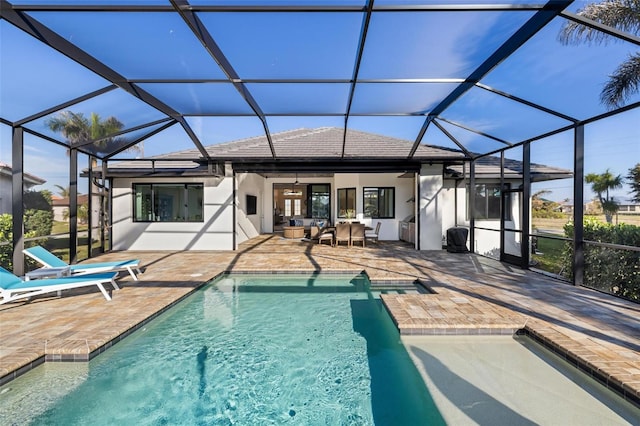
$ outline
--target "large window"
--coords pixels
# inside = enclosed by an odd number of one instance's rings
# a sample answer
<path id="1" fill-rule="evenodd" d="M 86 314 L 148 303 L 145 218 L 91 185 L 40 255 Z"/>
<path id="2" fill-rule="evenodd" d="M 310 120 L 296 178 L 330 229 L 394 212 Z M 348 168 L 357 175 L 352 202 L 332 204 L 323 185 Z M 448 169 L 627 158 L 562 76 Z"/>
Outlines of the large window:
<path id="1" fill-rule="evenodd" d="M 307 186 L 307 217 L 316 218 L 330 218 L 330 184 L 311 184 Z"/>
<path id="2" fill-rule="evenodd" d="M 203 222 L 203 184 L 164 184 L 134 184 L 133 188 L 134 196 L 134 222 L 150 222 L 154 221 L 167 222 Z"/>
<path id="3" fill-rule="evenodd" d="M 364 188 L 363 202 L 364 210 L 364 216 L 374 218 L 395 218 L 395 188 L 391 187 L 382 187 L 380 188 Z"/>
<path id="4" fill-rule="evenodd" d="M 337 217 L 339 218 L 354 217 L 356 210 L 356 188 L 342 188 L 337 190 L 337 209 L 338 213 Z"/>
<path id="5" fill-rule="evenodd" d="M 475 185 L 475 190 L 473 193 L 473 202 L 468 204 L 474 206 L 475 210 L 475 219 L 483 219 L 500 220 L 500 214 L 501 192 L 499 183 L 492 183 L 490 184 L 481 184 Z M 506 214 L 510 217 L 510 205 L 506 205 L 505 210 Z M 509 204 L 509 200 L 507 198 L 507 204 Z"/>

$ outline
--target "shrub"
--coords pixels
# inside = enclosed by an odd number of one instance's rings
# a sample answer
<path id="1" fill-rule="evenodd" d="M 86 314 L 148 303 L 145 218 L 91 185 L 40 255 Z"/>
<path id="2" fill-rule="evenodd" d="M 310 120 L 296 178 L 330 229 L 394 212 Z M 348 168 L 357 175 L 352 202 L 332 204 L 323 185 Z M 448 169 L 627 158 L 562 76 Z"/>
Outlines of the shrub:
<path id="1" fill-rule="evenodd" d="M 596 246 L 586 241 L 599 242 L 640 247 L 640 227 L 623 223 L 615 225 L 605 223 L 585 217 L 584 224 L 584 265 L 584 285 L 599 290 L 640 302 L 640 252 L 636 251 Z M 563 266 L 572 279 L 573 243 L 566 243 L 563 255 Z M 572 222 L 564 225 L 565 236 L 572 239 L 574 234 L 574 227 Z"/>
<path id="2" fill-rule="evenodd" d="M 0 245 L 0 265 L 6 269 L 13 270 L 13 246 L 12 242 L 13 238 L 13 226 L 12 215 L 8 214 L 2 214 L 0 217 L 0 243 L 9 243 Z M 29 231 L 25 231 L 25 238 L 31 238 L 37 236 L 33 230 Z"/>

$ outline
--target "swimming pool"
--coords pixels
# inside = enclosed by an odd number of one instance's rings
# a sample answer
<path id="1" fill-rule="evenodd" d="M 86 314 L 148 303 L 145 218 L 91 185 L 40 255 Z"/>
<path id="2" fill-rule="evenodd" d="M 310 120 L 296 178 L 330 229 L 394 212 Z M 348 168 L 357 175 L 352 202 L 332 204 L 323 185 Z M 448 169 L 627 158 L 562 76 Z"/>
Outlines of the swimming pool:
<path id="1" fill-rule="evenodd" d="M 315 425 L 362 424 L 396 425 L 445 424 L 443 419 L 382 304 L 370 291 L 367 277 L 326 275 L 303 276 L 271 275 L 228 275 L 212 283 L 86 365 L 48 364 L 22 376 L 0 390 L 0 423 L 32 424 L 234 424 L 257 425 L 290 423 Z"/>

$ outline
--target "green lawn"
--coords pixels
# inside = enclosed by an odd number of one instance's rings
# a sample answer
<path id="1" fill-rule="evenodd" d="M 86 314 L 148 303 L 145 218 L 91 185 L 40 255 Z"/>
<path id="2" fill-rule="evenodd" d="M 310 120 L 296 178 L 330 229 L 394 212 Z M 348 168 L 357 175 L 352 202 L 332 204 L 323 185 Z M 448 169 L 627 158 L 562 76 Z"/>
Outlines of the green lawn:
<path id="1" fill-rule="evenodd" d="M 556 274 L 560 273 L 562 266 L 562 256 L 566 241 L 558 240 L 550 238 L 539 237 L 537 249 L 540 254 L 533 254 L 532 257 L 535 262 L 537 262 L 536 267 L 548 272 Z"/>
<path id="2" fill-rule="evenodd" d="M 54 221 L 52 227 L 51 234 L 53 235 L 67 233 L 69 232 L 69 224 L 68 222 L 64 222 Z M 87 224 L 80 224 L 79 222 L 78 227 L 78 231 L 86 231 L 88 227 L 87 228 Z"/>

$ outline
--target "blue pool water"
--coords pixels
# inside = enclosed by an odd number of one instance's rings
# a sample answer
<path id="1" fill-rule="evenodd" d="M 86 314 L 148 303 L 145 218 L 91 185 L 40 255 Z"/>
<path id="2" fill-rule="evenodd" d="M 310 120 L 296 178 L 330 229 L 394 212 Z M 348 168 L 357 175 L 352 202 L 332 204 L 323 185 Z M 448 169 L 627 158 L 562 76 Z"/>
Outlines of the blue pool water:
<path id="1" fill-rule="evenodd" d="M 53 372 L 48 380 L 38 377 L 56 369 L 56 365 L 46 365 L 11 383 L 0 398 L 14 398 L 11 418 L 34 424 L 75 424 L 110 425 L 119 424 L 258 425 L 281 424 L 317 425 L 436 425 L 445 423 L 380 300 L 371 294 L 366 276 L 282 276 L 228 275 L 209 285 L 86 365 L 65 367 L 79 372 Z M 41 388 L 35 401 L 13 397 L 20 386 L 29 386 L 30 379 L 45 387 L 51 382 L 50 391 Z M 56 374 L 69 383 L 62 386 Z"/>

